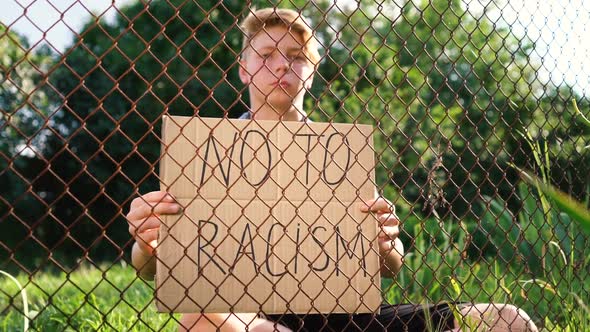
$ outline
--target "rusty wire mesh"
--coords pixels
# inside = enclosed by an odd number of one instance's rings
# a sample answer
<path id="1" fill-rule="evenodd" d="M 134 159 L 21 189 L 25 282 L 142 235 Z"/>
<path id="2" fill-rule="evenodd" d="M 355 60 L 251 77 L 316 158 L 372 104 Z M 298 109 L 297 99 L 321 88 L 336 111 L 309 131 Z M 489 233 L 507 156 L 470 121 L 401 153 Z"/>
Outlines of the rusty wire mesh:
<path id="1" fill-rule="evenodd" d="M 162 117 L 166 115 L 237 118 L 248 110 L 251 101 L 238 73 L 243 38 L 239 23 L 256 8 L 275 6 L 294 9 L 304 16 L 319 41 L 321 59 L 303 106 L 312 121 L 373 125 L 376 186 L 380 195 L 392 200 L 402 225 L 399 237 L 405 246 L 404 267 L 394 278 L 380 280 L 383 299 L 391 303 L 488 302 L 511 303 L 524 309 L 538 326 L 547 330 L 583 330 L 590 327 L 587 237 L 576 222 L 535 189 L 521 182 L 515 166 L 527 169 L 588 205 L 590 160 L 588 127 L 572 107 L 573 99 L 587 115 L 588 72 L 583 68 L 584 48 L 574 37 L 587 29 L 589 6 L 583 1 L 553 2 L 545 6 L 509 1 L 297 1 L 265 2 L 169 0 L 111 2 L 96 12 L 88 1 L 11 0 L 0 27 L 0 104 L 3 112 L 0 121 L 0 269 L 14 275 L 29 294 L 28 302 L 21 299 L 22 292 L 7 278 L 0 289 L 1 321 L 6 331 L 19 329 L 26 314 L 33 330 L 175 330 L 180 316 L 155 312 L 153 301 L 154 282 L 142 280 L 129 265 L 132 240 L 125 217 L 134 198 L 158 189 Z M 72 35 L 69 43 L 59 46 L 55 34 Z M 86 17 L 83 24 L 73 23 L 72 14 Z M 288 165 L 296 172 L 310 165 Z M 213 173 L 211 181 L 224 182 Z"/>

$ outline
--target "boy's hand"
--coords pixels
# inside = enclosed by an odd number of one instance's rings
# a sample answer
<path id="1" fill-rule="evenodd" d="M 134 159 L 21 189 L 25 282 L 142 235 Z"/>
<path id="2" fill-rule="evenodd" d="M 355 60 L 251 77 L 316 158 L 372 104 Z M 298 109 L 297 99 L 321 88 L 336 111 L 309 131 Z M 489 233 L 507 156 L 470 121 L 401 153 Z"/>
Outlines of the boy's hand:
<path id="1" fill-rule="evenodd" d="M 395 206 L 385 198 L 381 197 L 376 198 L 368 201 L 363 205 L 361 207 L 361 212 L 369 213 L 369 211 L 375 213 L 378 220 L 380 228 L 379 235 L 379 240 L 380 254 L 382 258 L 390 254 L 392 250 L 396 250 L 394 247 L 395 243 L 393 242 L 399 237 L 399 220 L 395 212 Z"/>
<path id="2" fill-rule="evenodd" d="M 160 215 L 167 214 L 175 214 L 181 212 L 181 207 L 169 193 L 162 191 L 153 191 L 136 198 L 131 203 L 130 210 L 126 217 L 129 225 L 129 232 L 134 238 L 139 248 L 144 255 L 153 255 L 153 251 L 157 244 L 158 233 L 161 223 Z"/>

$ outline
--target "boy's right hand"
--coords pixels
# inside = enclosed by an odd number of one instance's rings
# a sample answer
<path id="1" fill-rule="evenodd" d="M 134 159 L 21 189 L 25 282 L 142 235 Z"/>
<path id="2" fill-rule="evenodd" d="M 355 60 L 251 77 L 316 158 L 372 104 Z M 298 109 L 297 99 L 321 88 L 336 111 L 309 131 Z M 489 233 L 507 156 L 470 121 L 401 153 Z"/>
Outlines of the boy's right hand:
<path id="1" fill-rule="evenodd" d="M 135 240 L 139 248 L 143 254 L 151 256 L 157 245 L 158 233 L 161 223 L 160 215 L 169 214 L 175 214 L 181 212 L 181 207 L 171 195 L 164 191 L 153 191 L 136 198 L 131 203 L 129 212 L 126 216 L 129 226 L 129 231 Z"/>

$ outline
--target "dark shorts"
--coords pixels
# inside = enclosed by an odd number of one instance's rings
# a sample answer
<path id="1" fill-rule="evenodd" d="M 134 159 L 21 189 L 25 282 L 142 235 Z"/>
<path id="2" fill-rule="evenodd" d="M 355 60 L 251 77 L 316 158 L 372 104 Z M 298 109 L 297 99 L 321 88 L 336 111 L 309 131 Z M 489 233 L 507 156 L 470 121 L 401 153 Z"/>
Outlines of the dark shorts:
<path id="1" fill-rule="evenodd" d="M 267 315 L 266 318 L 285 326 L 295 331 L 306 331 L 310 332 L 323 331 L 329 332 L 352 331 L 365 331 L 369 332 L 378 331 L 444 331 L 454 329 L 453 314 L 450 305 L 460 307 L 464 304 L 455 304 L 443 303 L 435 305 L 402 304 L 396 305 L 382 304 L 380 314 L 309 314 L 305 315 L 293 314 L 287 314 Z"/>

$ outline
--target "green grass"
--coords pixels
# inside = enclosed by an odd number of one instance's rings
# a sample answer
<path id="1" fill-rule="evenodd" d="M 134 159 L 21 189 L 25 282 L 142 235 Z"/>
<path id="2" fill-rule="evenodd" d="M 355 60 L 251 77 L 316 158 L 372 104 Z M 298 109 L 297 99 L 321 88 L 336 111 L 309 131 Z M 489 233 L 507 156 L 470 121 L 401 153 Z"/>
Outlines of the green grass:
<path id="1" fill-rule="evenodd" d="M 448 301 L 483 303 L 494 302 L 513 304 L 525 310 L 538 325 L 548 331 L 579 331 L 590 330 L 590 292 L 590 249 L 587 238 L 570 222 L 562 232 L 556 232 L 560 241 L 551 241 L 539 247 L 536 242 L 547 240 L 539 236 L 535 242 L 526 234 L 527 228 L 537 225 L 535 218 L 548 217 L 538 209 L 525 209 L 507 216 L 510 212 L 503 207 L 488 216 L 489 222 L 442 220 L 438 217 L 420 220 L 413 218 L 404 219 L 402 239 L 406 246 L 406 255 L 403 269 L 394 281 L 383 280 L 384 297 L 391 303 L 433 303 Z M 20 274 L 15 277 L 26 291 L 32 331 L 177 331 L 177 315 L 157 313 L 153 299 L 154 284 L 139 279 L 132 267 L 119 262 L 97 267 L 87 264 L 67 273 L 36 272 L 32 275 Z M 0 277 L 0 331 L 22 331 L 25 311 L 19 286 L 7 276 Z M 540 271 L 531 270 L 523 261 L 527 250 L 534 251 L 543 267 Z M 474 241 L 472 237 L 479 228 L 488 224 L 500 228 L 498 233 L 488 232 L 484 242 Z M 504 217 L 520 221 L 521 233 L 514 235 L 508 230 L 509 223 L 499 224 Z M 521 190 L 525 208 L 537 196 L 524 196 Z M 510 255 L 504 245 L 521 253 Z M 522 248 L 523 241 L 530 241 L 529 246 Z M 564 218 L 555 218 L 556 227 Z M 481 251 L 472 252 L 475 246 Z"/>
<path id="2" fill-rule="evenodd" d="M 31 324 L 29 331 L 120 331 L 177 331 L 177 321 L 173 316 L 156 312 L 153 296 L 153 283 L 148 283 L 137 278 L 133 268 L 118 264 L 111 267 L 91 267 L 85 266 L 77 269 L 69 274 L 64 273 L 56 274 L 40 272 L 31 276 L 23 275 L 15 276 L 24 287 L 28 295 Z M 0 282 L 0 331 L 23 331 L 23 305 L 18 287 L 8 278 L 3 278 Z"/>
<path id="3" fill-rule="evenodd" d="M 555 266 L 556 271 L 563 271 L 563 278 L 549 281 L 545 288 L 542 283 L 525 282 L 531 278 L 521 268 L 509 267 L 498 261 L 468 262 L 462 258 L 456 243 L 442 241 L 432 246 L 425 235 L 418 235 L 414 249 L 417 253 L 408 256 L 403 270 L 395 283 L 384 282 L 387 299 L 393 303 L 403 302 L 428 303 L 443 301 L 501 302 L 513 303 L 527 311 L 538 326 L 551 327 L 553 331 L 575 331 L 571 327 L 582 326 L 590 327 L 590 314 L 585 307 L 589 302 L 588 294 L 582 290 L 590 288 L 590 277 L 587 270 L 557 262 Z M 153 296 L 153 283 L 138 279 L 132 267 L 117 265 L 96 267 L 84 266 L 69 273 L 56 274 L 45 272 L 35 273 L 30 279 L 25 273 L 16 277 L 25 288 L 29 303 L 32 331 L 177 331 L 176 316 L 156 312 Z M 0 279 L 0 331 L 23 331 L 23 305 L 18 287 L 8 277 Z M 460 292 L 452 285 L 458 285 Z"/>

